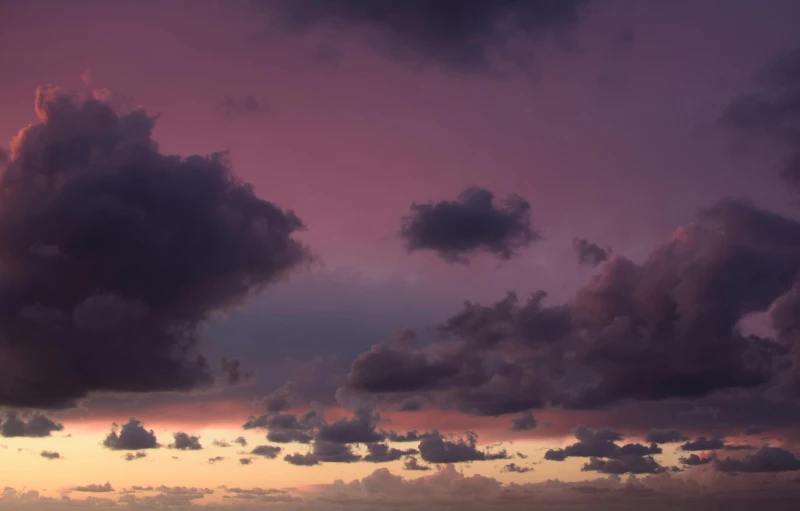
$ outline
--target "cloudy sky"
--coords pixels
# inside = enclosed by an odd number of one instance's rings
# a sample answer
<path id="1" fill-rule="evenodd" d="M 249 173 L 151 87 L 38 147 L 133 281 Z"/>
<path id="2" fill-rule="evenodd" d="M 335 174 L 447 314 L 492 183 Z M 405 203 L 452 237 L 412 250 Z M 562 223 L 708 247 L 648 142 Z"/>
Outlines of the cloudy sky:
<path id="1" fill-rule="evenodd" d="M 37 509 L 96 506 L 247 508 L 290 510 L 415 509 L 710 509 L 791 509 L 800 497 L 800 124 L 800 3 L 794 0 L 300 0 L 0 1 L 0 487 L 0 508 Z"/>

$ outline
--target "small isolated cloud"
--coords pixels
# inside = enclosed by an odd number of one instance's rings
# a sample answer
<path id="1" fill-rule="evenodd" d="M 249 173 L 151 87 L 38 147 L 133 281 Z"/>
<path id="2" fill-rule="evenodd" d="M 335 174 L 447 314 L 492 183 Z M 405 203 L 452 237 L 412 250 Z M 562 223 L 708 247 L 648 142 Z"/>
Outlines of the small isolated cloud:
<path id="1" fill-rule="evenodd" d="M 415 471 L 427 471 L 431 470 L 431 467 L 427 465 L 423 465 L 419 464 L 418 458 L 414 457 L 409 457 L 404 460 L 404 470 Z"/>
<path id="2" fill-rule="evenodd" d="M 270 459 L 274 459 L 282 452 L 282 448 L 278 446 L 268 445 L 260 445 L 253 448 L 250 452 L 251 454 L 256 455 Z"/>
<path id="3" fill-rule="evenodd" d="M 535 470 L 531 467 L 527 467 L 518 465 L 514 462 L 507 464 L 501 469 L 502 472 L 515 473 L 526 473 Z"/>
<path id="4" fill-rule="evenodd" d="M 252 463 L 252 459 L 250 458 L 240 458 L 239 461 L 240 464 L 244 465 L 248 465 Z"/>
<path id="5" fill-rule="evenodd" d="M 510 428 L 513 431 L 526 431 L 535 429 L 537 427 L 538 423 L 531 411 L 522 413 L 519 417 L 512 420 Z"/>
<path id="6" fill-rule="evenodd" d="M 540 235 L 531 227 L 530 204 L 518 195 L 511 195 L 503 206 L 496 204 L 494 195 L 488 190 L 473 187 L 464 190 L 455 201 L 446 200 L 421 204 L 414 203 L 411 207 L 411 214 L 403 218 L 400 236 L 405 240 L 407 251 L 428 250 L 434 252 L 446 261 L 468 264 L 471 256 L 479 252 L 487 252 L 502 260 L 509 260 L 520 250 L 540 239 Z"/>
<path id="7" fill-rule="evenodd" d="M 102 484 L 92 484 L 81 486 L 74 486 L 71 490 L 76 492 L 99 493 L 109 493 L 115 491 L 109 482 Z"/>
<path id="8" fill-rule="evenodd" d="M 234 440 L 233 442 L 238 444 L 242 446 L 242 447 L 247 446 L 248 442 L 247 441 L 244 437 L 240 436 L 235 439 Z"/>
<path id="9" fill-rule="evenodd" d="M 105 447 L 115 450 L 138 450 L 159 448 L 160 446 L 153 431 L 144 429 L 143 422 L 131 417 L 128 422 L 120 427 L 113 423 L 112 430 L 106 437 L 103 443 Z"/>
<path id="10" fill-rule="evenodd" d="M 209 463 L 213 463 L 212 464 L 220 462 L 226 459 L 225 457 L 221 456 L 217 456 L 215 457 L 209 458 Z"/>
<path id="11" fill-rule="evenodd" d="M 40 454 L 41 457 L 52 460 L 57 459 L 61 459 L 61 457 L 60 453 L 54 451 L 43 450 Z"/>
<path id="12" fill-rule="evenodd" d="M 578 257 L 578 263 L 581 265 L 587 265 L 595 267 L 608 260 L 611 254 L 609 249 L 600 247 L 600 246 L 585 239 L 579 238 L 575 238 L 573 241 L 573 247 Z"/>
<path id="13" fill-rule="evenodd" d="M 184 432 L 176 432 L 174 435 L 174 442 L 168 446 L 171 448 L 182 450 L 200 450 L 203 448 L 199 440 L 199 436 L 191 436 Z"/>
<path id="14" fill-rule="evenodd" d="M 0 435 L 4 437 L 43 437 L 50 436 L 54 432 L 60 431 L 64 429 L 63 425 L 51 419 L 40 413 L 36 412 L 28 414 L 20 414 L 13 412 L 6 412 L 0 418 Z"/>
<path id="15" fill-rule="evenodd" d="M 218 447 L 226 448 L 231 447 L 230 443 L 224 440 L 215 439 L 212 443 L 213 446 Z"/>
<path id="16" fill-rule="evenodd" d="M 252 95 L 247 95 L 239 97 L 229 95 L 225 95 L 221 103 L 217 105 L 216 109 L 223 117 L 228 118 L 257 115 L 263 115 L 267 113 L 269 109 L 269 102 L 266 98 L 259 99 Z"/>
<path id="17" fill-rule="evenodd" d="M 141 459 L 147 457 L 147 453 L 143 451 L 137 451 L 139 452 L 131 453 L 126 453 L 123 458 L 127 461 L 133 461 Z"/>

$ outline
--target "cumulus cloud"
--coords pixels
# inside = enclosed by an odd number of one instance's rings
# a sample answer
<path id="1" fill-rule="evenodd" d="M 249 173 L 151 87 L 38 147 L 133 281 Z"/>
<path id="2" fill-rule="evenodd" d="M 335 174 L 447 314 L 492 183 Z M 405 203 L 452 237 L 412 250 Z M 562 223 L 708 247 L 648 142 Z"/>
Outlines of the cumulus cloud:
<path id="1" fill-rule="evenodd" d="M 423 465 L 419 464 L 418 458 L 414 457 L 407 457 L 404 461 L 404 470 L 415 471 L 427 471 L 431 470 L 431 467 L 427 465 Z"/>
<path id="2" fill-rule="evenodd" d="M 508 454 L 504 449 L 497 452 L 490 452 L 477 449 L 477 435 L 473 433 L 467 433 L 465 437 L 452 440 L 448 440 L 441 436 L 433 436 L 423 439 L 420 443 L 418 448 L 422 459 L 429 463 L 442 464 L 446 464 L 475 461 L 483 461 L 505 459 L 509 458 Z"/>
<path id="3" fill-rule="evenodd" d="M 367 444 L 368 454 L 362 459 L 367 462 L 378 463 L 384 463 L 398 460 L 406 456 L 410 456 L 420 453 L 414 449 L 408 449 L 402 450 L 394 448 L 390 448 L 387 444 L 379 443 Z"/>
<path id="4" fill-rule="evenodd" d="M 176 432 L 174 435 L 174 442 L 168 446 L 171 448 L 182 450 L 200 450 L 203 448 L 199 440 L 199 436 L 191 436 L 184 432 Z"/>
<path id="5" fill-rule="evenodd" d="M 252 459 L 250 458 L 248 458 L 244 457 L 246 458 L 241 458 L 239 459 L 239 463 L 242 465 L 248 465 L 252 463 Z"/>
<path id="6" fill-rule="evenodd" d="M 137 451 L 139 452 L 131 453 L 127 453 L 122 457 L 127 461 L 133 461 L 147 457 L 147 453 L 143 451 Z"/>
<path id="7" fill-rule="evenodd" d="M 321 422 L 321 414 L 314 409 L 300 416 L 289 413 L 272 412 L 261 416 L 250 416 L 242 427 L 246 429 L 268 429 L 267 438 L 270 442 L 285 443 L 295 442 L 307 444 L 313 440 L 316 428 Z"/>
<path id="8" fill-rule="evenodd" d="M 703 436 L 701 436 L 693 440 L 685 443 L 680 446 L 681 450 L 686 451 L 701 451 L 721 449 L 725 447 L 723 438 L 717 437 L 708 438 Z"/>
<path id="9" fill-rule="evenodd" d="M 273 459 L 277 457 L 281 452 L 282 448 L 278 446 L 268 445 L 260 445 L 253 448 L 250 453 L 256 455 L 264 457 L 269 459 Z"/>
<path id="10" fill-rule="evenodd" d="M 153 430 L 146 430 L 142 422 L 134 418 L 130 418 L 128 422 L 120 427 L 116 424 L 112 424 L 112 429 L 104 440 L 103 445 L 109 449 L 118 450 L 132 450 L 136 451 L 146 449 L 152 449 L 160 447 Z"/>
<path id="11" fill-rule="evenodd" d="M 325 424 L 320 426 L 316 437 L 326 442 L 337 443 L 358 443 L 369 444 L 382 441 L 385 437 L 375 429 L 380 421 L 380 416 L 369 411 L 365 410 L 358 410 L 352 418 L 343 418 L 331 424 Z"/>
<path id="12" fill-rule="evenodd" d="M 209 458 L 208 462 L 213 464 L 225 460 L 225 457 L 221 456 L 217 456 L 215 457 Z"/>
<path id="13" fill-rule="evenodd" d="M 51 419 L 40 413 L 36 412 L 21 415 L 14 412 L 6 412 L 0 418 L 0 434 L 4 437 L 43 437 L 50 436 L 54 432 L 60 431 L 64 429 L 63 425 Z"/>
<path id="14" fill-rule="evenodd" d="M 714 455 L 705 455 L 691 454 L 688 456 L 679 458 L 679 463 L 690 466 L 699 466 L 709 464 L 716 459 Z"/>
<path id="15" fill-rule="evenodd" d="M 573 247 L 577 255 L 579 265 L 589 265 L 595 267 L 608 260 L 611 254 L 609 249 L 600 247 L 600 246 L 585 239 L 581 238 L 575 238 L 573 241 Z"/>
<path id="16" fill-rule="evenodd" d="M 617 475 L 629 473 L 636 474 L 656 474 L 666 472 L 668 469 L 662 466 L 651 456 L 627 455 L 623 455 L 616 458 L 610 459 L 591 458 L 589 462 L 584 464 L 581 469 L 583 471 L 595 471 L 608 474 L 613 474 Z"/>
<path id="17" fill-rule="evenodd" d="M 587 0 L 562 0 L 558 2 L 543 0 L 495 0 L 491 2 L 457 2 L 433 3 L 417 0 L 398 1 L 390 0 L 344 0 L 333 2 L 310 0 L 260 0 L 256 3 L 265 8 L 279 28 L 291 33 L 306 33 L 321 27 L 339 29 L 363 38 L 370 47 L 393 59 L 422 65 L 433 64 L 450 71 L 462 73 L 484 72 L 493 69 L 498 61 L 518 63 L 522 57 L 512 50 L 510 42 L 522 38 L 532 45 L 539 43 L 544 36 L 561 33 L 579 23 L 582 9 Z"/>
<path id="18" fill-rule="evenodd" d="M 714 461 L 714 468 L 720 472 L 735 473 L 782 472 L 800 470 L 800 459 L 796 458 L 794 454 L 781 448 L 766 446 L 740 460 L 731 458 L 720 459 Z"/>
<path id="19" fill-rule="evenodd" d="M 405 433 L 398 433 L 394 431 L 382 432 L 388 441 L 400 443 L 409 442 L 418 442 L 430 436 L 439 436 L 438 431 L 421 433 L 416 430 L 412 430 Z"/>
<path id="20" fill-rule="evenodd" d="M 615 443 L 623 439 L 621 434 L 613 430 L 605 429 L 594 431 L 580 424 L 574 431 L 577 442 L 562 449 L 551 449 L 545 452 L 544 459 L 552 461 L 563 461 L 569 457 L 614 458 L 620 458 L 628 456 L 635 456 L 639 457 L 662 453 L 662 449 L 655 444 L 645 445 L 634 443 L 619 445 Z M 634 460 L 627 460 L 628 463 L 634 463 Z"/>
<path id="21" fill-rule="evenodd" d="M 411 214 L 403 218 L 400 234 L 405 241 L 408 251 L 431 250 L 447 261 L 467 264 L 471 256 L 478 252 L 487 252 L 502 260 L 510 259 L 521 249 L 529 246 L 540 238 L 531 225 L 530 206 L 526 200 L 516 195 L 509 196 L 505 205 L 497 206 L 493 193 L 481 188 L 468 188 L 454 201 L 446 200 L 421 204 L 414 203 L 411 207 Z"/>
<path id="22" fill-rule="evenodd" d="M 285 461 L 291 464 L 299 466 L 310 466 L 317 465 L 321 463 L 350 463 L 358 461 L 363 457 L 354 453 L 348 444 L 338 443 L 332 443 L 317 439 L 314 442 L 310 451 L 304 454 L 297 453 L 284 456 Z"/>
<path id="23" fill-rule="evenodd" d="M 248 442 L 247 441 L 244 437 L 240 436 L 235 439 L 234 440 L 233 442 L 238 444 L 242 446 L 242 447 L 247 446 Z"/>
<path id="24" fill-rule="evenodd" d="M 142 110 L 120 113 L 102 100 L 73 98 L 52 87 L 40 87 L 36 94 L 37 123 L 22 130 L 12 142 L 11 156 L 0 181 L 4 199 L 0 208 L 0 262 L 5 269 L 0 282 L 0 299 L 6 305 L 0 323 L 3 333 L 0 350 L 11 363 L 0 378 L 0 405 L 27 407 L 66 407 L 93 392 L 139 392 L 188 390 L 212 384 L 211 370 L 198 348 L 198 330 L 214 311 L 229 309 L 309 259 L 308 250 L 291 236 L 304 226 L 295 215 L 257 197 L 251 186 L 240 181 L 231 171 L 225 155 L 179 157 L 161 154 L 151 135 L 155 119 Z"/>
<path id="25" fill-rule="evenodd" d="M 61 457 L 60 453 L 54 451 L 43 450 L 40 454 L 41 457 L 52 460 L 55 459 L 61 459 Z"/>

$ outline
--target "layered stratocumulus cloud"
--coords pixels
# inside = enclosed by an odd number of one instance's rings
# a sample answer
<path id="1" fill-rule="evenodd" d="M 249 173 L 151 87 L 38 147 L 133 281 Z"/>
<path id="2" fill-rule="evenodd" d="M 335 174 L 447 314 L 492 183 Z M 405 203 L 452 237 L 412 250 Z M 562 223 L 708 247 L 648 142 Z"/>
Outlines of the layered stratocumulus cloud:
<path id="1" fill-rule="evenodd" d="M 161 154 L 151 135 L 155 120 L 142 110 L 119 112 L 100 99 L 70 97 L 53 87 L 40 87 L 35 94 L 38 122 L 22 130 L 11 143 L 11 153 L 0 178 L 0 262 L 4 270 L 0 279 L 0 356 L 5 361 L 0 380 L 0 406 L 66 407 L 92 392 L 138 392 L 187 390 L 212 384 L 210 365 L 198 349 L 198 328 L 216 311 L 229 309 L 307 260 L 309 251 L 291 236 L 304 226 L 295 215 L 255 196 L 251 186 L 240 181 L 230 170 L 225 154 L 182 157 Z M 229 382 L 240 378 L 228 371 Z"/>

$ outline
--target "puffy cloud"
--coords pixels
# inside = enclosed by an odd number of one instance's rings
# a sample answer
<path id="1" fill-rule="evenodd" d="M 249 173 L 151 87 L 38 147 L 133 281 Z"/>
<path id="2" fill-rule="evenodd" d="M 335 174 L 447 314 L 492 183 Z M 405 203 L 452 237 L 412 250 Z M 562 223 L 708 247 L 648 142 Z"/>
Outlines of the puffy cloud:
<path id="1" fill-rule="evenodd" d="M 405 433 L 398 433 L 394 431 L 382 432 L 388 441 L 400 443 L 407 442 L 417 442 L 431 436 L 437 436 L 440 434 L 434 430 L 434 432 L 420 433 L 416 430 L 412 430 Z"/>
<path id="2" fill-rule="evenodd" d="M 713 455 L 703 456 L 695 454 L 690 455 L 685 457 L 679 457 L 679 463 L 690 466 L 697 466 L 709 464 L 717 458 Z"/>
<path id="3" fill-rule="evenodd" d="M 715 469 L 721 472 L 734 473 L 781 472 L 800 470 L 800 459 L 796 458 L 794 454 L 781 448 L 765 446 L 752 454 L 748 455 L 742 460 L 730 458 L 715 460 L 714 465 Z"/>
<path id="4" fill-rule="evenodd" d="M 12 412 L 6 412 L 0 418 L 0 434 L 4 437 L 43 437 L 50 436 L 54 432 L 60 431 L 64 429 L 63 425 L 53 420 L 38 412 L 22 415 Z"/>
<path id="5" fill-rule="evenodd" d="M 107 493 L 115 491 L 109 482 L 102 484 L 92 484 L 80 486 L 76 486 L 70 489 L 73 491 L 79 492 L 98 493 Z"/>
<path id="6" fill-rule="evenodd" d="M 663 467 L 651 456 L 629 455 L 622 455 L 613 459 L 591 458 L 589 462 L 583 465 L 581 471 L 595 471 L 608 474 L 616 474 L 616 475 L 629 473 L 636 474 L 656 474 L 666 472 L 667 468 Z"/>
<path id="7" fill-rule="evenodd" d="M 184 432 L 176 432 L 174 435 L 174 442 L 168 447 L 181 450 L 200 450 L 203 448 L 199 440 L 199 436 L 191 436 Z"/>
<path id="8" fill-rule="evenodd" d="M 308 453 L 302 454 L 297 453 L 285 456 L 284 460 L 291 464 L 301 466 L 310 466 L 322 463 L 352 463 L 360 460 L 361 456 L 353 453 L 349 445 L 340 443 L 331 443 L 317 439 L 314 442 L 312 448 Z"/>
<path id="9" fill-rule="evenodd" d="M 40 454 L 41 457 L 52 460 L 55 459 L 61 459 L 61 457 L 60 453 L 54 451 L 43 450 Z"/>
<path id="10" fill-rule="evenodd" d="M 515 473 L 526 473 L 535 470 L 531 467 L 527 467 L 518 465 L 514 462 L 507 464 L 501 469 L 502 472 Z"/>
<path id="11" fill-rule="evenodd" d="M 229 309 L 309 259 L 308 250 L 291 236 L 304 226 L 295 215 L 257 197 L 251 186 L 234 177 L 223 154 L 182 158 L 161 154 L 151 136 L 155 120 L 140 109 L 122 114 L 98 99 L 74 99 L 49 86 L 37 89 L 35 108 L 40 121 L 22 130 L 12 142 L 12 154 L 0 181 L 4 199 L 0 208 L 0 262 L 5 269 L 0 282 L 0 299 L 5 305 L 0 321 L 0 349 L 9 361 L 0 382 L 0 404 L 24 407 L 67 407 L 93 392 L 184 391 L 212 384 L 211 370 L 198 348 L 198 330 L 215 311 Z"/>
<path id="12" fill-rule="evenodd" d="M 147 453 L 143 451 L 137 451 L 139 452 L 131 453 L 125 453 L 124 457 L 123 458 L 127 461 L 133 461 L 147 457 Z"/>
<path id="13" fill-rule="evenodd" d="M 226 459 L 225 457 L 221 456 L 217 456 L 215 457 L 209 458 L 208 462 L 213 464 L 219 462 L 220 462 Z"/>
<path id="14" fill-rule="evenodd" d="M 212 443 L 213 446 L 218 447 L 226 448 L 231 447 L 230 443 L 224 440 L 215 439 Z"/>
<path id="15" fill-rule="evenodd" d="M 609 259 L 611 253 L 609 249 L 600 247 L 600 246 L 585 239 L 581 238 L 575 238 L 573 241 L 573 247 L 578 257 L 578 263 L 581 265 L 597 266 Z"/>
<path id="16" fill-rule="evenodd" d="M 405 241 L 408 251 L 429 250 L 436 252 L 443 259 L 452 262 L 468 263 L 470 256 L 482 250 L 504 260 L 512 258 L 518 250 L 529 246 L 540 238 L 531 225 L 529 202 L 514 194 L 508 199 L 506 205 L 498 207 L 491 192 L 478 188 L 468 188 L 454 201 L 445 200 L 436 203 L 412 204 L 412 213 L 404 218 L 400 234 Z"/>
<path id="17" fill-rule="evenodd" d="M 420 453 L 414 449 L 399 450 L 401 449 L 391 448 L 387 445 L 382 443 L 373 443 L 367 445 L 368 450 L 368 454 L 362 459 L 367 462 L 378 463 L 384 463 L 398 460 L 406 456 L 414 455 Z"/>
<path id="18" fill-rule="evenodd" d="M 233 442 L 238 444 L 242 446 L 242 447 L 247 446 L 247 441 L 244 437 L 240 436 L 235 439 L 234 440 Z"/>
<path id="19" fill-rule="evenodd" d="M 309 443 L 313 440 L 313 435 L 321 420 L 320 414 L 314 409 L 300 416 L 294 414 L 273 412 L 260 416 L 250 416 L 243 426 L 244 429 L 268 429 L 267 439 L 272 442 L 279 443 L 288 443 L 292 442 Z"/>
<path id="20" fill-rule="evenodd" d="M 268 445 L 260 445 L 253 448 L 250 453 L 256 455 L 264 457 L 269 459 L 273 459 L 277 457 L 281 452 L 282 448 L 278 446 Z"/>
<path id="21" fill-rule="evenodd" d="M 531 412 L 525 412 L 518 417 L 512 420 L 510 428 L 513 431 L 526 431 L 535 429 L 539 423 L 537 421 Z"/>
<path id="22" fill-rule="evenodd" d="M 113 423 L 111 432 L 105 438 L 103 444 L 107 448 L 115 450 L 135 450 L 152 449 L 160 447 L 153 430 L 146 430 L 142 422 L 134 418 L 130 418 L 128 422 L 120 427 Z"/>
<path id="23" fill-rule="evenodd" d="M 468 433 L 465 438 L 460 438 L 453 440 L 448 440 L 441 436 L 432 436 L 424 439 L 420 442 L 419 447 L 420 457 L 428 463 L 443 464 L 477 461 L 482 461 L 504 459 L 510 458 L 507 452 L 503 450 L 493 453 L 477 449 L 477 436 L 473 433 Z"/>
<path id="24" fill-rule="evenodd" d="M 326 442 L 337 443 L 360 443 L 369 444 L 382 441 L 384 437 L 376 428 L 380 420 L 380 416 L 364 410 L 359 410 L 351 419 L 343 418 L 331 424 L 325 424 L 320 426 L 316 437 Z"/>
<path id="25" fill-rule="evenodd" d="M 680 446 L 681 450 L 686 451 L 701 451 L 721 449 L 725 447 L 723 438 L 719 437 L 708 438 L 701 436 L 693 440 L 685 443 Z"/>
<path id="26" fill-rule="evenodd" d="M 393 59 L 422 64 L 434 64 L 450 71 L 468 73 L 489 71 L 495 67 L 497 57 L 506 62 L 518 63 L 520 58 L 509 43 L 524 38 L 530 45 L 538 42 L 548 34 L 561 33 L 579 23 L 582 7 L 588 0 L 562 0 L 558 2 L 543 0 L 495 0 L 491 2 L 458 2 L 431 3 L 424 0 L 342 0 L 335 2 L 312 0 L 259 0 L 258 4 L 267 9 L 279 27 L 291 33 L 305 33 L 319 27 L 337 28 L 362 37 L 369 46 Z"/>
<path id="27" fill-rule="evenodd" d="M 242 465 L 248 465 L 252 463 L 252 459 L 250 458 L 248 458 L 244 457 L 246 458 L 241 458 L 239 459 L 239 463 Z"/>
<path id="28" fill-rule="evenodd" d="M 580 424 L 574 431 L 575 436 L 579 441 L 562 449 L 552 449 L 545 452 L 544 459 L 552 461 L 563 461 L 569 457 L 611 458 L 636 457 L 662 453 L 662 449 L 653 443 L 648 446 L 640 444 L 630 444 L 618 445 L 614 442 L 622 440 L 622 435 L 616 431 L 605 429 L 594 431 Z M 628 459 L 629 464 L 636 462 Z"/>
<path id="29" fill-rule="evenodd" d="M 680 431 L 673 429 L 651 429 L 648 433 L 645 439 L 648 443 L 662 444 L 682 442 L 690 439 Z"/>

